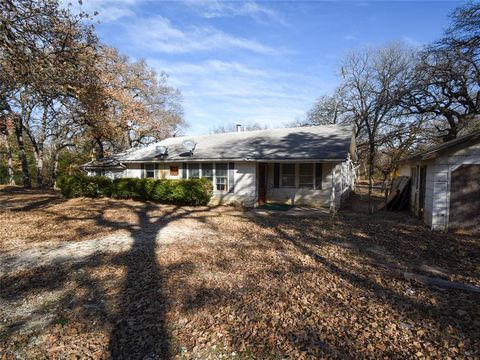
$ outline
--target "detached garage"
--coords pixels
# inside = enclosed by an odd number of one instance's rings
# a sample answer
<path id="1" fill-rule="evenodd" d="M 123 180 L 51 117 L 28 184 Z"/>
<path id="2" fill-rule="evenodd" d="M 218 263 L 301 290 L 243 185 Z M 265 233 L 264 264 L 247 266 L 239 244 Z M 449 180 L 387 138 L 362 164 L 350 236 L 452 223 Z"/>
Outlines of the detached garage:
<path id="1" fill-rule="evenodd" d="M 400 174 L 411 178 L 410 206 L 411 211 L 434 230 L 452 230 L 470 233 L 480 233 L 480 131 L 472 134 L 438 145 L 404 160 L 400 169 Z"/>

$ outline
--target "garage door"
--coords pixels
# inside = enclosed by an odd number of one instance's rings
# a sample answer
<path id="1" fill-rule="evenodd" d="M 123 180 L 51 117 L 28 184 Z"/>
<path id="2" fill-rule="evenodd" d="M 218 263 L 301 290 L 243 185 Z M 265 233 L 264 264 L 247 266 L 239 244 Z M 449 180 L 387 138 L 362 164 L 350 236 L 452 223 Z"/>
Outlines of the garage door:
<path id="1" fill-rule="evenodd" d="M 449 221 L 449 229 L 462 231 L 480 233 L 480 165 L 476 164 L 470 165 L 462 165 L 451 173 L 451 179 L 450 202 Z"/>

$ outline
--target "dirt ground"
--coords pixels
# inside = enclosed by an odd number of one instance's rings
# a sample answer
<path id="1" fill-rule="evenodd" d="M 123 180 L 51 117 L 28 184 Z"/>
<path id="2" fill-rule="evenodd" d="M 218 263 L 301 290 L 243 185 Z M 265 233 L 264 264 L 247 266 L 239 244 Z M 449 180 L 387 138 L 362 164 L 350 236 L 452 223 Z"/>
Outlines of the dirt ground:
<path id="1" fill-rule="evenodd" d="M 404 279 L 403 273 L 408 272 L 480 286 L 480 241 L 479 237 L 431 232 L 407 214 L 384 212 L 368 215 L 357 211 L 358 198 L 345 210 L 333 217 L 321 212 L 311 217 L 291 216 L 279 213 L 259 214 L 232 207 L 179 207 L 110 199 L 64 199 L 57 194 L 2 187 L 0 196 L 0 359 L 199 359 L 436 358 L 480 358 L 480 294 L 425 285 Z"/>

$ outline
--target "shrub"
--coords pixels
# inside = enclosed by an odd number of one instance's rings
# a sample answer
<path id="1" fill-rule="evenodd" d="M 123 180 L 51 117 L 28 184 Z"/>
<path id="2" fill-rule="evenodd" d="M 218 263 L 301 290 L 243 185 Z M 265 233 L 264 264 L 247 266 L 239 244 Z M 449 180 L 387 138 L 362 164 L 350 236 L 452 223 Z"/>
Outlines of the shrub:
<path id="1" fill-rule="evenodd" d="M 207 205 L 211 198 L 213 191 L 212 183 L 207 179 L 172 180 L 168 179 L 162 179 L 158 180 L 152 179 L 122 178 L 113 180 L 103 177 L 92 177 L 81 174 L 64 176 L 59 179 L 58 184 L 62 194 L 66 197 L 77 197 L 81 196 L 92 197 L 97 197 L 110 196 L 116 198 L 142 200 L 151 200 L 155 202 L 182 205 Z"/>
<path id="2" fill-rule="evenodd" d="M 181 205 L 207 205 L 211 198 L 213 191 L 212 183 L 207 179 L 172 180 L 166 179 L 153 181 L 152 183 L 147 183 L 148 195 L 151 200 L 166 203 Z"/>
<path id="3" fill-rule="evenodd" d="M 76 174 L 72 175 L 63 176 L 59 178 L 57 184 L 63 196 L 70 198 L 82 196 L 91 197 L 107 197 L 112 195 L 112 184 L 111 180 L 105 177 L 92 177 L 81 174 Z"/>
<path id="4" fill-rule="evenodd" d="M 119 198 L 127 199 L 144 200 L 149 200 L 150 198 L 147 189 L 147 183 L 154 181 L 153 179 L 122 178 L 113 180 L 112 186 L 112 197 Z"/>

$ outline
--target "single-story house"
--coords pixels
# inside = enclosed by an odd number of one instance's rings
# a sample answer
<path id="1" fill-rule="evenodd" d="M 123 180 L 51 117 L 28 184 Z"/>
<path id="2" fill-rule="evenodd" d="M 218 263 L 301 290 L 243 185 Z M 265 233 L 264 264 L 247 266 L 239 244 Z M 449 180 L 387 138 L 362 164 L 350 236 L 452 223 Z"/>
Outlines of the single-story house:
<path id="1" fill-rule="evenodd" d="M 101 175 L 113 178 L 121 177 L 167 179 L 207 178 L 211 180 L 214 188 L 213 201 L 224 203 L 235 202 L 250 206 L 271 202 L 333 207 L 338 208 L 348 195 L 353 187 L 355 174 L 352 161 L 356 159 L 355 138 L 351 127 L 336 125 L 235 132 L 187 137 L 172 137 L 143 148 L 132 149 L 109 158 L 89 162 L 82 167 L 91 175 Z"/>
<path id="2" fill-rule="evenodd" d="M 400 169 L 400 175 L 411 176 L 410 208 L 412 212 L 434 230 L 459 230 L 469 232 L 480 232 L 480 132 L 476 132 L 430 148 L 406 159 L 402 163 Z"/>

